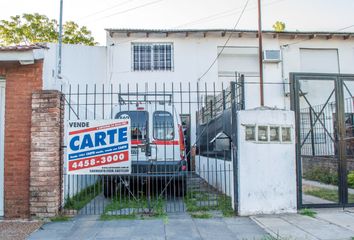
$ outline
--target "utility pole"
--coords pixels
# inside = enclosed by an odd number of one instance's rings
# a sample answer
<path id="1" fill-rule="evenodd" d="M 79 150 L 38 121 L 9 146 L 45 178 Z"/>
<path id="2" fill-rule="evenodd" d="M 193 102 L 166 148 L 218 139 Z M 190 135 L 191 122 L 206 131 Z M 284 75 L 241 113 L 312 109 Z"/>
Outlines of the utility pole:
<path id="1" fill-rule="evenodd" d="M 261 0 L 258 0 L 258 30 L 259 48 L 259 65 L 260 83 L 260 105 L 263 106 L 264 106 L 264 93 L 263 74 L 263 55 L 262 36 L 262 31 L 261 12 Z"/>
<path id="2" fill-rule="evenodd" d="M 62 22 L 63 18 L 63 0 L 60 0 L 60 8 L 59 25 L 59 30 L 58 49 L 58 57 L 57 74 L 57 78 L 61 79 L 61 75 L 62 61 L 62 30 L 63 26 Z"/>

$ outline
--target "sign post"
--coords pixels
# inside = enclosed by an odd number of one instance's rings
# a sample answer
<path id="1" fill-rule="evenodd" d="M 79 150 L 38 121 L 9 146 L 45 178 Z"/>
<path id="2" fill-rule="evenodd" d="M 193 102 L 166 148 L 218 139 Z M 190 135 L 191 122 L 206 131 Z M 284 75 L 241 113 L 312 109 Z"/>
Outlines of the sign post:
<path id="1" fill-rule="evenodd" d="M 130 151 L 131 147 L 130 124 L 130 119 L 115 119 L 113 120 L 71 121 L 68 122 L 67 142 L 67 174 L 112 175 L 125 174 L 131 174 L 131 160 Z"/>

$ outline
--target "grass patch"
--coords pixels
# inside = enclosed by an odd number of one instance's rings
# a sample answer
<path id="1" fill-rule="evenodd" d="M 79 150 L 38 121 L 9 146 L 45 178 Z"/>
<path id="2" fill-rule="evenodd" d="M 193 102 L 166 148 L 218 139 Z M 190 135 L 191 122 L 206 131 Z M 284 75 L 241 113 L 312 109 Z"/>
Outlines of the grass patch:
<path id="1" fill-rule="evenodd" d="M 212 217 L 212 214 L 202 211 L 204 212 L 193 212 L 190 214 L 192 218 L 208 219 Z"/>
<path id="2" fill-rule="evenodd" d="M 231 201 L 231 197 L 224 195 L 216 195 L 218 196 L 210 195 L 206 194 L 208 193 L 200 192 L 188 192 L 186 198 L 185 196 L 185 201 L 186 207 L 188 212 L 192 213 L 197 212 L 205 212 L 215 210 L 221 211 L 224 217 L 229 217 L 234 216 L 234 211 L 232 208 Z M 200 205 L 199 202 L 205 202 L 205 204 Z"/>
<path id="3" fill-rule="evenodd" d="M 102 182 L 99 180 L 94 184 L 85 188 L 75 195 L 71 197 L 68 197 L 65 204 L 64 209 L 76 210 L 80 210 L 81 209 L 88 203 L 98 195 L 102 192 Z"/>
<path id="4" fill-rule="evenodd" d="M 302 209 L 300 212 L 301 215 L 308 216 L 314 218 L 317 213 L 314 211 L 310 209 L 304 208 L 306 209 Z"/>
<path id="5" fill-rule="evenodd" d="M 308 195 L 314 196 L 323 199 L 335 202 L 338 202 L 339 200 L 338 195 L 338 191 L 333 189 L 327 189 L 318 187 L 310 186 L 304 186 L 303 188 L 303 192 Z M 348 194 L 348 202 L 354 202 L 354 194 Z"/>
<path id="6" fill-rule="evenodd" d="M 99 219 L 104 220 L 108 220 L 131 219 L 136 219 L 161 218 L 167 216 L 165 212 L 165 202 L 162 198 L 156 199 L 152 198 L 150 201 L 150 206 L 151 212 L 147 213 L 141 211 L 149 208 L 148 200 L 145 196 L 141 196 L 137 198 L 128 198 L 122 196 L 121 198 L 117 197 L 113 198 L 111 203 L 106 206 L 104 212 Z M 128 211 L 128 214 L 120 214 L 121 210 Z M 114 212 L 111 214 L 108 212 Z"/>
<path id="7" fill-rule="evenodd" d="M 61 215 L 54 217 L 50 218 L 50 221 L 53 222 L 61 222 L 70 221 L 71 219 L 71 217 Z"/>

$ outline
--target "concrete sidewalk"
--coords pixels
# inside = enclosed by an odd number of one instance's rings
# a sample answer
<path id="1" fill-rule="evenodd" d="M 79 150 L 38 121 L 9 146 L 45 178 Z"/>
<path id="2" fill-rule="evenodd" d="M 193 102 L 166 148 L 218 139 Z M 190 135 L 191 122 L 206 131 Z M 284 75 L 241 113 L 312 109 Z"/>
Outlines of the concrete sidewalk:
<path id="1" fill-rule="evenodd" d="M 253 216 L 251 218 L 269 233 L 277 239 L 289 239 L 293 240 L 297 239 L 316 240 L 354 240 L 354 209 L 313 209 L 317 213 L 314 218 L 297 214 L 285 214 L 273 215 Z"/>
<path id="2" fill-rule="evenodd" d="M 269 235 L 260 227 L 248 217 L 223 218 L 201 219 L 193 219 L 187 214 L 171 215 L 165 220 L 161 219 L 149 220 L 126 220 L 104 221 L 98 220 L 99 216 L 88 216 L 78 217 L 71 221 L 65 222 L 48 223 L 42 226 L 42 228 L 31 234 L 28 239 L 32 240 L 51 239 L 59 240 L 63 239 L 97 239 L 95 240 L 122 239 L 167 240 L 185 240 L 189 239 L 194 240 L 213 240 L 217 239 L 230 240 L 244 240 L 249 239 L 253 240 L 262 239 L 268 239 Z"/>
<path id="3" fill-rule="evenodd" d="M 246 217 L 199 219 L 193 219 L 186 213 L 170 215 L 165 219 L 139 220 L 128 220 L 100 221 L 98 216 L 79 216 L 68 222 L 62 222 L 46 223 L 42 228 L 31 234 L 28 239 L 32 240 L 51 239 L 59 240 L 63 239 L 94 239 L 98 240 L 119 239 L 173 240 L 177 239 L 208 240 L 222 239 L 257 240 L 269 240 L 273 239 L 290 240 L 354 240 L 354 209 L 315 209 L 316 214 L 315 218 L 298 214 L 287 214 L 265 215 Z"/>

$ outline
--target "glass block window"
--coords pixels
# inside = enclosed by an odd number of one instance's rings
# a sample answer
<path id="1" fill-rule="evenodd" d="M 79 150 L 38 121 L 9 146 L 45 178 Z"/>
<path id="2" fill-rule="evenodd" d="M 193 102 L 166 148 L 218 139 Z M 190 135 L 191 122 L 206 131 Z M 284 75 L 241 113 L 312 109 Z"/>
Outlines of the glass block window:
<path id="1" fill-rule="evenodd" d="M 134 43 L 132 47 L 133 65 L 133 71 L 172 71 L 173 67 L 173 47 L 171 43 Z"/>

